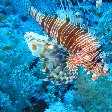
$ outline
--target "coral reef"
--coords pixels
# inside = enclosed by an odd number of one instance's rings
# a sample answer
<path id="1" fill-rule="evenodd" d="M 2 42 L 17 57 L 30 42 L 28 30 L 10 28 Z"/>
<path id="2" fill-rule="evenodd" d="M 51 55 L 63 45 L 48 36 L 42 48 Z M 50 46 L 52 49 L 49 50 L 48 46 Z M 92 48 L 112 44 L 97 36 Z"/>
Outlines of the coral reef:
<path id="1" fill-rule="evenodd" d="M 42 0 L 44 1 L 38 0 L 21 0 L 0 0 L 0 112 L 112 112 L 112 86 L 111 88 L 112 81 L 112 22 L 112 4 L 111 0 L 103 0 L 101 4 L 96 8 L 96 0 Z M 41 27 L 35 21 L 30 15 L 29 12 L 31 5 L 34 5 L 38 11 L 42 12 L 46 15 L 51 15 L 57 18 L 60 18 L 67 21 L 76 26 L 81 28 L 85 28 L 90 33 L 94 36 L 94 40 L 98 42 L 101 47 L 101 52 L 99 57 L 106 63 L 109 68 L 108 76 L 104 78 L 100 76 L 98 80 L 92 81 L 90 77 L 92 74 L 85 69 L 79 66 L 79 74 L 77 78 L 72 82 L 68 84 L 58 85 L 53 84 L 47 80 L 45 81 L 42 79 L 47 75 L 40 69 L 40 64 L 41 60 L 40 57 L 33 57 L 28 47 L 25 42 L 24 38 L 24 34 L 31 31 L 40 35 L 46 36 Z M 42 3 L 39 5 L 37 4 Z"/>

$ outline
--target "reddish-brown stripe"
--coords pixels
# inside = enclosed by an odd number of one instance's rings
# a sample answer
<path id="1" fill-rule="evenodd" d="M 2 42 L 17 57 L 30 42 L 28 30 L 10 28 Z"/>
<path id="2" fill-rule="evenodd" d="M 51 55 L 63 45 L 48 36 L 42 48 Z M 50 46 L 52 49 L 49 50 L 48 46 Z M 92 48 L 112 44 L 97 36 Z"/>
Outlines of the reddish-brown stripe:
<path id="1" fill-rule="evenodd" d="M 75 35 L 75 39 L 73 44 L 71 45 L 70 50 L 74 52 L 74 51 L 81 50 L 82 49 L 81 45 L 79 48 L 78 45 L 79 41 L 78 40 L 77 42 L 78 38 L 82 38 L 77 35 Z M 75 49 L 74 50 L 74 48 L 75 48 Z"/>
<path id="2" fill-rule="evenodd" d="M 50 17 L 46 17 L 45 21 L 44 22 L 44 28 L 46 32 L 47 33 L 48 33 L 49 21 Z"/>
<path id="3" fill-rule="evenodd" d="M 61 21 L 62 20 L 59 20 L 55 22 L 53 26 L 54 26 L 53 30 L 54 28 L 54 38 L 58 39 L 56 38 L 58 38 L 56 34 L 58 33 L 58 30 L 57 30 Z"/>
<path id="4" fill-rule="evenodd" d="M 74 29 L 73 31 L 69 36 L 70 39 L 72 39 L 67 42 L 69 42 L 67 46 L 69 47 L 67 48 L 71 48 L 75 45 L 74 44 L 76 45 L 77 41 L 76 43 L 76 39 L 78 38 L 78 35 L 75 35 L 76 31 L 78 31 L 80 29 L 78 28 Z M 80 48 L 77 50 L 82 50 Z M 72 51 L 73 53 L 73 50 Z"/>
<path id="5" fill-rule="evenodd" d="M 71 25 L 69 24 L 68 23 L 62 31 L 60 35 L 60 38 L 61 42 L 59 42 L 65 46 L 65 41 L 67 38 L 69 34 L 68 29 L 71 28 Z"/>
<path id="6" fill-rule="evenodd" d="M 69 25 L 71 26 L 69 28 L 65 30 L 64 34 L 65 38 L 60 39 L 62 40 L 62 43 L 64 43 L 64 46 L 68 47 L 65 45 L 67 45 L 69 40 L 70 40 L 70 35 L 69 37 L 70 33 L 69 33 L 72 29 L 73 31 L 73 26 Z"/>
<path id="7" fill-rule="evenodd" d="M 68 23 L 66 21 L 60 28 L 58 31 L 58 36 L 57 41 L 60 45 L 60 38 L 62 38 L 61 35 L 62 30 L 64 29 L 67 24 L 68 26 Z"/>
<path id="8" fill-rule="evenodd" d="M 75 43 L 72 48 L 72 50 L 81 50 L 83 49 L 82 45 L 83 47 L 86 43 L 84 39 L 87 37 L 80 37 L 85 34 L 86 34 L 86 32 L 82 32 L 80 31 L 84 31 L 79 29 L 79 33 L 76 34 L 77 39 L 76 37 L 75 42 Z M 84 40 L 84 42 L 80 44 L 78 44 L 82 41 Z M 80 34 L 80 32 L 81 32 L 81 33 Z M 76 49 L 74 49 L 74 48 L 75 48 Z"/>
<path id="9" fill-rule="evenodd" d="M 65 34 L 66 34 L 66 39 L 62 41 L 65 41 L 65 45 L 68 49 L 69 47 L 69 45 L 68 45 L 71 40 L 72 42 L 73 43 L 75 39 L 74 40 L 75 36 L 75 32 L 77 31 L 77 28 L 76 28 L 71 25 L 69 29 L 67 30 Z"/>
<path id="10" fill-rule="evenodd" d="M 36 21 L 37 14 L 36 12 L 34 16 L 34 17 Z"/>
<path id="11" fill-rule="evenodd" d="M 86 35 L 85 34 L 87 34 L 87 32 L 82 32 L 80 34 L 78 34 L 77 43 L 78 45 L 77 45 L 77 49 L 83 49 L 86 46 L 91 43 L 89 41 L 91 41 L 91 39 Z M 85 35 L 85 36 L 84 35 Z M 87 36 L 87 37 L 86 36 Z M 89 40 L 89 41 L 88 41 Z"/>
<path id="12" fill-rule="evenodd" d="M 44 27 L 44 23 L 47 17 L 45 16 L 42 20 L 42 21 L 41 25 L 44 30 L 45 30 Z"/>
<path id="13" fill-rule="evenodd" d="M 52 22 L 49 24 L 48 32 L 48 36 L 50 36 L 50 32 L 53 25 L 56 20 L 56 18 L 53 18 L 53 21 L 52 18 L 51 19 Z"/>

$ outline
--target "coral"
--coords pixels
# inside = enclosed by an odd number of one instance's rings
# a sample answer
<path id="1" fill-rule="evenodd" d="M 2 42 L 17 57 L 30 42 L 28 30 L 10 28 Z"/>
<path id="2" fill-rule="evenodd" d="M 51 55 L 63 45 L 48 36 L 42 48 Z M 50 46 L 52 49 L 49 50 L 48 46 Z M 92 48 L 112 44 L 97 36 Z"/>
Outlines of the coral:
<path id="1" fill-rule="evenodd" d="M 12 102 L 10 100 L 9 96 L 4 93 L 3 94 L 0 90 L 0 110 L 2 110 L 2 112 L 15 112 L 13 106 L 12 107 Z"/>
<path id="2" fill-rule="evenodd" d="M 6 93 L 4 94 L 0 93 L 1 94 L 0 96 L 2 97 L 0 103 L 2 103 L 1 111 L 10 112 L 18 112 L 22 111 L 22 109 L 28 106 L 30 107 L 32 105 L 29 100 L 34 94 L 33 92 L 36 90 L 35 85 L 37 86 L 38 85 L 37 80 L 38 82 L 38 76 L 37 72 L 34 71 L 34 66 L 31 71 L 30 68 L 29 70 L 30 65 L 34 59 L 29 53 L 28 47 L 24 45 L 25 42 L 24 41 L 22 35 L 26 29 L 22 26 L 27 23 L 24 23 L 18 15 L 11 15 L 9 16 L 3 20 L 2 20 L 0 24 L 1 24 L 0 33 L 1 31 L 0 38 L 0 43 L 1 41 L 0 48 L 0 88 L 1 92 Z M 6 100 L 4 100 L 5 98 L 3 97 L 6 97 Z M 10 104 L 8 107 L 8 103 Z M 37 74 L 34 76 L 32 75 Z M 25 54 L 24 56 L 22 55 Z M 23 44 L 21 44 L 22 42 Z M 38 70 L 38 67 L 37 68 Z M 8 96 L 10 97 L 7 97 Z"/>
<path id="3" fill-rule="evenodd" d="M 29 0 L 10 0 L 10 2 L 11 2 L 13 6 L 16 10 L 20 16 L 24 16 L 24 17 L 29 15 L 29 11 L 30 11 L 31 4 Z"/>
<path id="4" fill-rule="evenodd" d="M 67 110 L 66 109 L 63 103 L 59 102 L 56 102 L 52 104 L 48 107 L 50 108 L 48 110 L 47 108 L 45 112 L 71 112 Z M 58 107 L 58 108 L 57 109 L 57 107 Z"/>
<path id="5" fill-rule="evenodd" d="M 27 105 L 29 105 L 29 103 L 28 99 L 32 96 L 34 91 L 36 90 L 35 85 L 37 81 L 36 77 L 35 77 L 30 74 L 24 72 L 28 70 L 27 69 L 25 70 L 26 69 L 22 66 L 18 66 L 20 67 L 14 68 L 16 69 L 12 71 L 14 72 L 10 75 L 9 81 L 9 84 L 12 89 L 12 92 L 16 91 L 14 95 L 13 93 L 13 98 L 11 99 L 18 102 L 16 103 L 15 101 L 16 106 L 19 105 L 21 106 L 19 107 L 20 109 L 26 106 Z M 18 91 L 15 90 L 19 89 L 18 90 Z"/>
<path id="6" fill-rule="evenodd" d="M 4 21 L 7 17 L 8 16 L 3 15 L 5 14 L 0 14 L 0 22 Z"/>
<path id="7" fill-rule="evenodd" d="M 108 10 L 106 10 L 103 14 L 103 16 L 99 19 L 98 24 L 97 30 L 96 28 L 98 34 L 96 35 L 101 34 L 99 35 L 104 35 L 104 38 L 108 39 L 112 38 L 111 37 L 112 31 L 112 26 L 111 28 L 112 22 L 112 7 L 109 7 Z M 101 27 L 101 31 L 100 29 Z M 105 21 L 105 22 L 104 23 L 104 21 Z M 108 35 L 108 38 L 107 37 Z"/>
<path id="8" fill-rule="evenodd" d="M 57 14 L 55 13 L 58 8 L 59 10 L 59 8 L 55 0 L 42 0 L 44 1 L 38 0 L 38 3 L 37 0 L 30 0 L 32 5 L 32 6 L 36 7 L 36 8 L 38 11 L 43 13 L 49 15 L 55 16 Z M 38 4 L 39 4 L 39 5 L 38 6 Z"/>
<path id="9" fill-rule="evenodd" d="M 24 0 L 0 0 L 0 112 L 43 112 L 43 111 L 48 112 L 101 112 L 99 111 L 112 112 L 112 86 L 111 88 L 112 80 L 112 26 L 112 4 L 111 0 L 103 0 L 103 1 L 100 7 L 96 8 L 95 4 L 96 0 L 80 0 L 68 0 L 42 0 L 44 1 L 38 0 Z M 42 80 L 46 75 L 41 71 L 39 62 L 40 58 L 36 58 L 31 55 L 30 51 L 27 46 L 23 37 L 25 33 L 31 31 L 43 35 L 45 35 L 40 27 L 29 14 L 31 4 L 36 7 L 37 10 L 42 12 L 46 15 L 51 15 L 61 19 L 66 20 L 72 24 L 74 24 L 78 27 L 80 27 L 76 25 L 76 16 L 83 18 L 82 27 L 86 28 L 88 25 L 88 31 L 94 35 L 98 41 L 101 46 L 101 53 L 100 55 L 103 60 L 108 63 L 109 69 L 109 75 L 104 78 L 99 77 L 98 81 L 92 81 L 90 78 L 92 73 L 86 73 L 83 69 L 79 67 L 79 76 L 71 84 L 65 85 L 60 85 L 56 86 L 47 81 Z"/>
<path id="10" fill-rule="evenodd" d="M 67 103 L 71 104 L 74 100 L 74 96 L 76 93 L 76 91 L 74 90 L 69 90 L 69 92 L 68 90 L 66 94 L 65 92 L 64 98 L 64 102 Z"/>
<path id="11" fill-rule="evenodd" d="M 78 106 L 80 106 L 80 97 L 77 92 L 76 90 L 69 90 L 69 92 L 68 90 L 66 94 L 65 92 L 64 99 L 64 104 L 67 106 L 72 105 L 74 109 L 74 110 L 78 110 Z"/>
<path id="12" fill-rule="evenodd" d="M 85 77 L 80 77 L 78 80 L 78 95 L 79 93 L 81 100 L 80 99 L 81 103 L 81 104 L 85 109 L 85 111 L 95 111 L 93 110 L 100 111 L 104 110 L 106 111 L 110 111 L 112 109 L 111 107 L 112 103 L 111 100 L 112 94 L 110 90 L 111 86 L 111 81 L 108 81 L 107 78 L 103 80 L 104 79 L 100 79 L 97 81 L 95 81 L 91 82 L 90 80 L 83 78 Z"/>

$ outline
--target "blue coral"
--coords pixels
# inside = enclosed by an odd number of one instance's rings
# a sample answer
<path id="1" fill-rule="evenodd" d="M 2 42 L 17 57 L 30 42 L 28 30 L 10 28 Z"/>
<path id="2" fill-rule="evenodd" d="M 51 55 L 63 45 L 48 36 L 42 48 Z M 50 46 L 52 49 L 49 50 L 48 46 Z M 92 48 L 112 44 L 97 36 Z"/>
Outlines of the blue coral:
<path id="1" fill-rule="evenodd" d="M 44 1 L 38 0 L 22 0 L 0 0 L 0 112 L 20 112 L 24 111 L 51 112 L 85 112 L 89 111 L 94 112 L 101 112 L 99 111 L 112 112 L 112 94 L 111 90 L 112 78 L 112 55 L 111 51 L 112 45 L 112 2 L 103 2 L 99 11 L 95 6 L 95 1 L 89 0 L 85 2 L 78 1 L 78 5 L 76 1 L 75 3 L 71 0 L 70 5 L 68 1 L 60 0 L 42 0 Z M 42 35 L 45 35 L 41 28 L 34 20 L 30 15 L 29 12 L 31 4 L 35 6 L 38 10 L 46 14 L 52 15 L 56 17 L 58 16 L 62 19 L 66 19 L 73 24 L 75 24 L 75 17 L 76 12 L 80 12 L 82 19 L 83 17 L 83 22 L 82 27 L 86 27 L 87 24 L 89 28 L 89 33 L 93 33 L 92 34 L 97 37 L 93 39 L 98 40 L 101 46 L 101 51 L 103 59 L 109 66 L 110 71 L 109 72 L 109 76 L 93 81 L 90 79 L 91 75 L 81 68 L 79 68 L 79 75 L 77 79 L 73 83 L 66 85 L 59 85 L 57 86 L 52 84 L 48 81 L 43 81 L 42 79 L 47 76 L 45 75 L 40 68 L 39 63 L 39 59 L 32 56 L 30 51 L 27 46 L 23 37 L 25 33 L 30 31 L 38 33 Z M 62 3 L 59 2 L 62 1 Z M 37 4 L 40 3 L 40 5 Z"/>

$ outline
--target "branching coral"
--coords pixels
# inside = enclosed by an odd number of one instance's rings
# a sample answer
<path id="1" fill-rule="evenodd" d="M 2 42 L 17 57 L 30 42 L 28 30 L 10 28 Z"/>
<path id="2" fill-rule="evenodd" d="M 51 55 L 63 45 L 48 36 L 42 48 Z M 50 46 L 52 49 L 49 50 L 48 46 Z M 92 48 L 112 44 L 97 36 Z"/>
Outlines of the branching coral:
<path id="1" fill-rule="evenodd" d="M 30 74 L 24 72 L 27 71 L 27 67 L 26 69 L 22 66 L 18 66 L 18 68 L 17 66 L 11 75 L 10 73 L 9 84 L 12 92 L 9 92 L 10 96 L 13 102 L 14 100 L 15 102 L 15 106 L 20 105 L 19 109 L 20 108 L 21 109 L 27 105 L 31 104 L 30 103 L 28 100 L 32 95 L 33 97 L 33 93 L 36 89 L 35 86 L 37 82 L 37 81 L 36 77 L 35 77 Z M 13 96 L 10 95 L 13 94 Z M 12 93 L 14 92 L 15 94 Z M 7 92 L 8 94 L 8 91 Z"/>
<path id="2" fill-rule="evenodd" d="M 37 0 L 30 0 L 32 5 L 32 6 L 36 7 L 36 8 L 38 11 L 43 13 L 49 15 L 55 16 L 57 14 L 55 13 L 58 8 L 59 10 L 59 8 L 55 0 L 42 0 L 44 1 L 38 0 L 38 3 Z M 38 4 L 39 4 L 39 5 L 38 6 Z M 49 7 L 48 8 L 48 6 L 49 6 Z"/>
<path id="3" fill-rule="evenodd" d="M 75 80 L 76 84 L 66 85 L 56 87 L 55 85 L 51 85 L 51 83 L 45 82 L 43 84 L 42 79 L 44 74 L 41 74 L 38 61 L 36 61 L 35 57 L 31 56 L 31 54 L 27 46 L 24 41 L 23 36 L 24 32 L 29 31 L 38 32 L 39 34 L 43 34 L 42 31 L 36 23 L 30 18 L 25 17 L 29 15 L 29 11 L 31 3 L 35 5 L 37 9 L 45 13 L 57 16 L 54 12 L 58 9 L 57 13 L 60 18 L 72 22 L 74 24 L 76 12 L 80 13 L 80 15 L 83 19 L 83 24 L 88 25 L 91 33 L 96 29 L 95 35 L 100 37 L 103 35 L 99 42 L 102 46 L 102 50 L 108 53 L 108 60 L 112 62 L 112 55 L 111 51 L 112 45 L 112 5 L 107 3 L 102 3 L 100 10 L 100 15 L 99 13 L 99 9 L 95 8 L 95 3 L 93 6 L 93 0 L 83 0 L 83 3 L 79 2 L 77 7 L 77 4 L 69 4 L 66 1 L 62 0 L 66 6 L 64 6 L 64 9 L 59 10 L 60 0 L 58 0 L 58 6 L 54 0 L 52 1 L 48 0 L 48 1 L 43 0 L 43 1 L 39 0 L 37 3 L 37 0 L 0 0 L 1 5 L 0 6 L 0 28 L 0 86 L 0 111 L 5 112 L 10 112 L 33 111 L 38 111 L 40 106 L 41 108 L 44 104 L 50 106 L 45 112 L 78 112 L 89 111 L 93 112 L 97 111 L 97 112 L 101 111 L 110 112 L 112 111 L 112 93 L 111 89 L 112 77 L 111 75 L 112 71 L 112 64 L 110 64 L 110 69 L 109 73 L 110 75 L 104 79 L 100 78 L 96 81 L 92 81 L 87 78 L 91 76 L 88 76 L 83 75 L 84 72 L 80 70 L 79 73 L 83 73 L 78 76 L 78 80 Z M 41 2 L 41 5 L 38 5 L 38 2 Z M 64 11 L 65 16 L 62 15 Z M 44 106 L 44 110 L 47 106 Z M 41 79 L 38 81 L 39 77 Z M 50 5 L 50 8 L 47 6 Z M 93 29 L 91 28 L 93 25 Z"/>
<path id="4" fill-rule="evenodd" d="M 110 90 L 111 86 L 111 81 L 108 81 L 107 78 L 103 80 L 101 79 L 97 80 L 99 81 L 91 82 L 91 81 L 84 78 L 85 77 L 80 77 L 78 80 L 78 94 L 80 95 L 81 101 L 82 104 L 81 104 L 85 109 L 87 111 L 95 111 L 93 110 L 100 111 L 110 111 L 112 109 L 111 107 L 112 103 L 111 100 L 112 94 Z"/>
<path id="5" fill-rule="evenodd" d="M 47 110 L 44 112 L 69 112 L 65 107 L 63 103 L 59 102 L 55 102 L 55 103 L 50 105 L 49 109 L 45 109 Z M 57 107 L 58 107 L 58 108 L 57 109 Z"/>
<path id="6" fill-rule="evenodd" d="M 103 35 L 104 35 L 104 38 L 107 34 L 108 36 L 107 40 L 108 39 L 112 38 L 111 37 L 112 32 L 111 34 L 112 30 L 112 26 L 111 28 L 112 24 L 112 7 L 110 7 L 107 11 L 103 13 L 103 15 L 99 20 L 98 26 L 97 29 L 98 34 Z M 101 29 L 100 30 L 100 28 L 101 28 Z"/>
<path id="7" fill-rule="evenodd" d="M 0 90 L 0 110 L 2 110 L 2 112 L 15 112 L 15 109 L 13 108 L 12 103 L 10 100 L 9 96 L 4 93 L 3 94 Z"/>
<path id="8" fill-rule="evenodd" d="M 17 10 L 16 11 L 21 15 L 19 16 L 24 16 L 24 17 L 29 15 L 29 12 L 31 4 L 29 0 L 14 0 L 16 1 L 10 0 L 10 2 L 11 2 L 13 7 L 15 7 L 13 8 Z"/>

